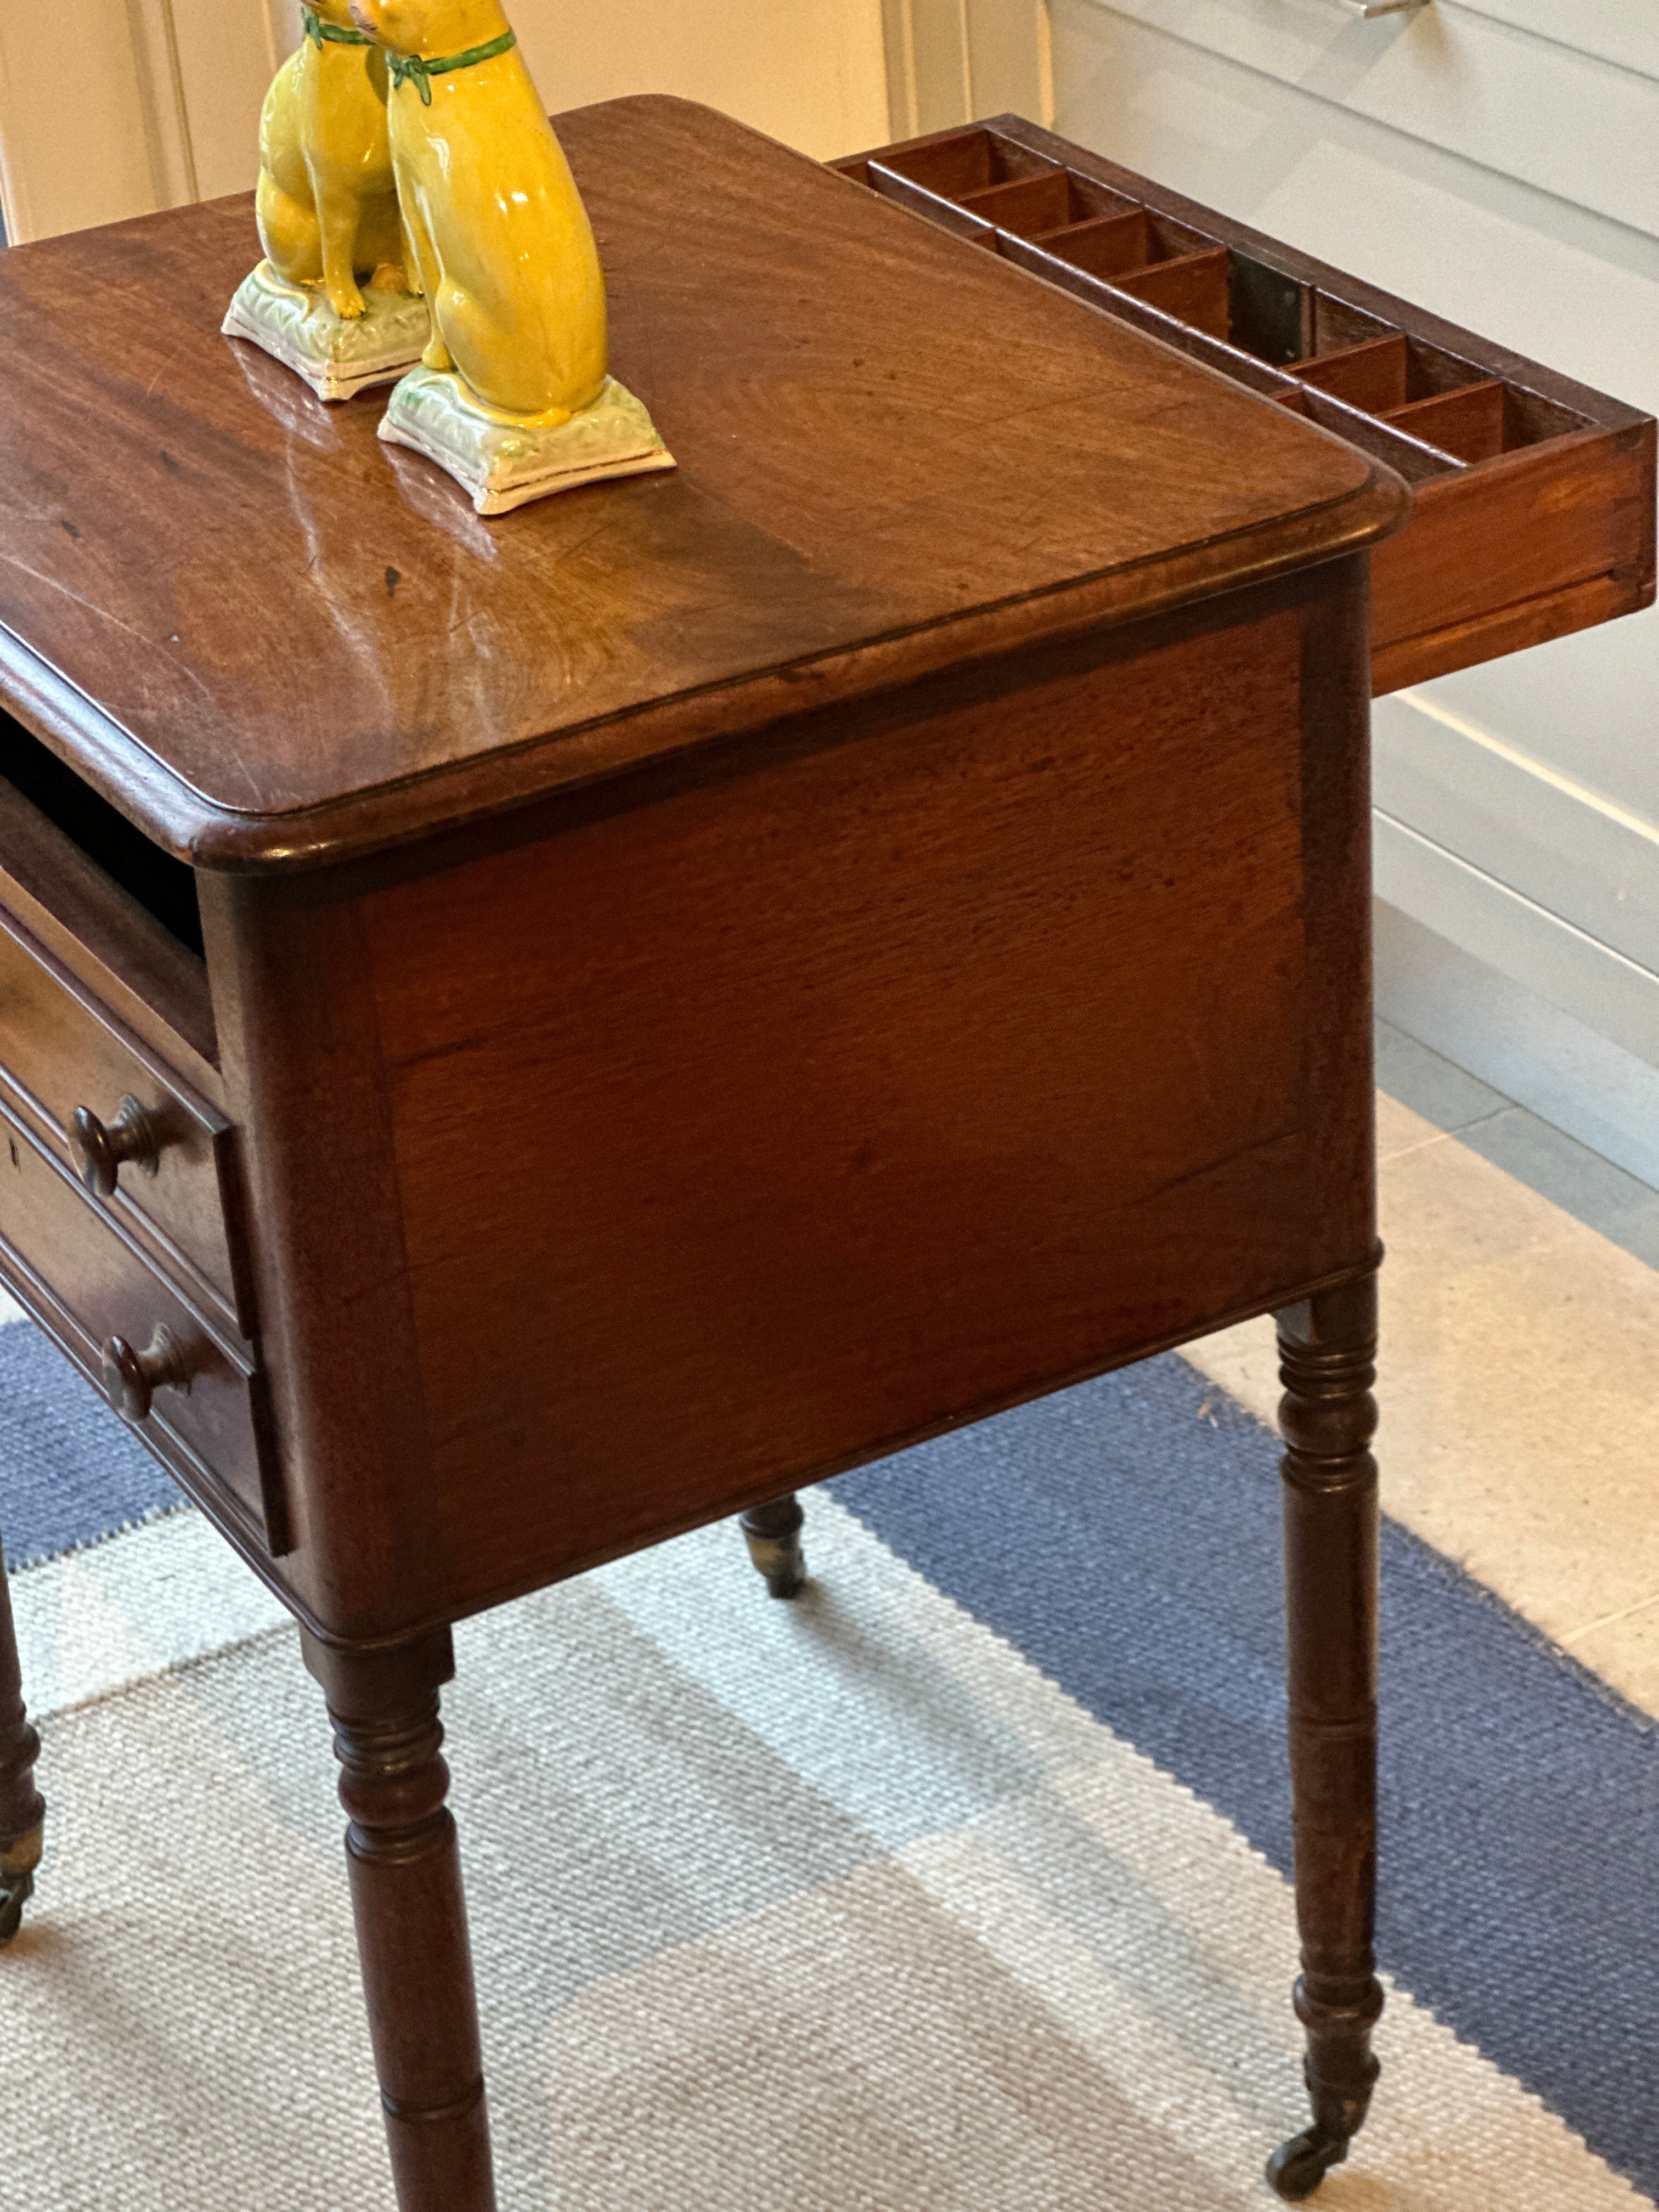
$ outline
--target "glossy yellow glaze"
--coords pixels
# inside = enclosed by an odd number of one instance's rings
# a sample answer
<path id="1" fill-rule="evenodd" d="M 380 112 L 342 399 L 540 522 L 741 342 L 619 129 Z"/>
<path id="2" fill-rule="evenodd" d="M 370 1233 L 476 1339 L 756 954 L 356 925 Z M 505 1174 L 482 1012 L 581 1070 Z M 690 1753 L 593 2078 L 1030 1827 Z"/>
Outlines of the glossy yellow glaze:
<path id="1" fill-rule="evenodd" d="M 430 368 L 455 370 L 481 403 L 543 427 L 555 427 L 599 397 L 608 373 L 605 293 L 591 227 L 566 160 L 517 48 L 430 76 L 428 105 L 416 81 L 394 86 L 388 102 L 393 162 L 411 245 L 432 312 L 434 338 L 423 358 Z M 509 27 L 498 0 L 353 0 L 353 20 L 394 52 L 438 62 L 501 38 Z"/>
<path id="2" fill-rule="evenodd" d="M 359 278 L 386 292 L 407 289 L 404 243 L 389 139 L 386 57 L 368 45 L 314 42 L 307 37 L 279 70 L 268 92 L 261 117 L 257 215 L 261 240 L 270 262 L 289 283 L 323 287 L 337 315 L 353 320 L 365 312 Z M 354 29 L 345 0 L 310 0 L 315 15 L 341 29 Z"/>

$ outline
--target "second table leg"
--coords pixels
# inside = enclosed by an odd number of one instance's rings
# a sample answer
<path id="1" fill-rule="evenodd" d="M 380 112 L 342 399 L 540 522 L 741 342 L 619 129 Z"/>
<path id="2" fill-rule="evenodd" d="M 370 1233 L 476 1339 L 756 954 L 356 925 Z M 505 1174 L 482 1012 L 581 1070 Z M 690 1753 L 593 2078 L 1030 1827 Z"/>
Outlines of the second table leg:
<path id="1" fill-rule="evenodd" d="M 1362 2125 L 1379 2069 L 1370 2050 L 1371 2032 L 1383 2005 L 1375 1966 L 1378 1522 L 1376 1464 L 1369 1448 L 1376 1426 L 1376 1279 L 1373 1273 L 1278 1315 L 1282 1382 L 1283 1480 L 1291 1768 L 1294 1804 L 1295 1876 L 1304 1972 L 1296 1986 L 1296 2009 L 1307 2031 L 1306 2075 L 1314 2124 L 1276 2152 L 1267 2170 L 1272 2185 L 1287 2199 L 1310 2196 Z"/>
<path id="2" fill-rule="evenodd" d="M 33 1770 L 40 1749 L 39 1737 L 27 1721 L 22 1695 L 21 1673 L 3 1556 L 0 1553 L 0 1944 L 9 1942 L 20 1923 L 23 1907 L 33 1889 L 33 1875 L 42 1855 L 45 1804 L 33 1784 Z"/>
<path id="3" fill-rule="evenodd" d="M 438 1690 L 453 1674 L 450 1634 L 442 1630 L 395 1650 L 360 1654 L 325 1647 L 301 1632 L 307 1666 L 324 1687 L 341 1765 L 340 1796 L 349 1819 L 346 1843 L 364 1992 L 380 2087 L 399 2212 L 494 2212 L 496 2206 L 474 1986 L 454 1821 L 446 1805 L 449 1773 L 442 1758 Z"/>

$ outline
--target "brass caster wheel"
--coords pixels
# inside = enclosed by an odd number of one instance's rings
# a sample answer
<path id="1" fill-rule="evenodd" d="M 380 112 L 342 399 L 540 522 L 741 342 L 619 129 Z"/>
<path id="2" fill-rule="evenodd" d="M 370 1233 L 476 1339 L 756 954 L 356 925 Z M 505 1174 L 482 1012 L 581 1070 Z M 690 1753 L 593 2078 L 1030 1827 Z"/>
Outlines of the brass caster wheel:
<path id="1" fill-rule="evenodd" d="M 1268 2182 L 1280 2197 L 1291 2201 L 1303 2200 L 1316 2192 L 1329 2168 L 1346 2160 L 1350 2138 L 1331 2133 L 1316 2125 L 1287 2141 L 1271 2157 L 1265 2170 Z"/>
<path id="2" fill-rule="evenodd" d="M 31 1872 L 0 1874 L 0 1948 L 8 1945 L 17 1932 L 21 1924 L 24 1905 L 33 1893 L 33 1883 Z"/>
<path id="3" fill-rule="evenodd" d="M 806 1575 L 799 1537 L 804 1517 L 798 1500 L 792 1494 L 751 1510 L 742 1516 L 739 1522 L 754 1568 L 764 1578 L 769 1594 L 775 1600 L 793 1599 L 805 1585 Z"/>

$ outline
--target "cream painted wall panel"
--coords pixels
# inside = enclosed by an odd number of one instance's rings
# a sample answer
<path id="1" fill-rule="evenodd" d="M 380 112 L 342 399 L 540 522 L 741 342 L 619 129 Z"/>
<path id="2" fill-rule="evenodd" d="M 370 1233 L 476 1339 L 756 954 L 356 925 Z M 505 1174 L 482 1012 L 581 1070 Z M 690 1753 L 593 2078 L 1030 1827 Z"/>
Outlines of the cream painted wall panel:
<path id="1" fill-rule="evenodd" d="M 968 0 L 967 15 L 970 112 L 976 115 L 1012 112 L 1046 124 L 1053 112 L 1051 58 L 1047 0 Z"/>
<path id="2" fill-rule="evenodd" d="M 299 39 L 296 0 L 61 0 L 53 7 L 3 2 L 0 21 L 0 186 L 9 236 L 31 238 L 249 187 L 256 176 L 258 112 L 274 67 Z M 601 8 L 577 8 L 571 0 L 520 0 L 511 10 L 532 72 L 549 108 L 574 106 L 630 93 L 660 91 L 704 101 L 813 155 L 824 157 L 884 141 L 890 134 L 882 0 L 610 0 Z"/>
<path id="3" fill-rule="evenodd" d="M 194 197 L 206 198 L 251 189 L 257 179 L 258 118 L 265 91 L 289 42 L 277 46 L 270 19 L 263 8 L 247 3 L 227 8 L 224 0 L 169 0 L 195 185 Z"/>
<path id="4" fill-rule="evenodd" d="M 1455 0 L 1456 5 L 1580 51 L 1659 78 L 1659 11 L 1651 0 Z"/>
<path id="5" fill-rule="evenodd" d="M 899 138 L 957 126 L 972 118 L 1010 111 L 1045 124 L 1053 119 L 1054 94 L 1049 0 L 884 0 L 892 136 Z"/>
<path id="6" fill-rule="evenodd" d="M 915 113 L 905 125 L 907 136 L 951 127 L 974 112 L 969 71 L 966 0 L 902 0 L 905 27 L 913 53 Z"/>
<path id="7" fill-rule="evenodd" d="M 887 135 L 888 100 L 880 0 L 606 0 L 603 6 L 580 8 L 566 0 L 509 0 L 510 11 L 538 89 L 551 111 L 639 92 L 665 92 L 705 102 L 821 159 L 878 143 Z"/>
<path id="8" fill-rule="evenodd" d="M 1201 52 L 1218 56 L 1580 204 L 1659 235 L 1659 142 L 1653 78 L 1573 46 L 1565 17 L 1555 42 L 1452 0 L 1441 0 L 1415 14 L 1360 20 L 1334 0 L 1114 0 L 1102 13 L 1134 21 Z M 1652 0 L 1627 0 L 1632 15 L 1652 15 Z"/>
<path id="9" fill-rule="evenodd" d="M 184 82 L 171 0 L 126 0 L 137 74 L 134 91 L 139 124 L 148 147 L 155 206 L 163 208 L 190 202 L 199 196 L 195 163 L 188 131 Z"/>
<path id="10" fill-rule="evenodd" d="M 32 238 L 151 209 L 157 204 L 151 156 L 139 94 L 140 74 L 126 0 L 64 0 L 53 7 L 5 3 L 0 15 L 0 136 L 3 143 L 4 216 L 9 237 Z"/>

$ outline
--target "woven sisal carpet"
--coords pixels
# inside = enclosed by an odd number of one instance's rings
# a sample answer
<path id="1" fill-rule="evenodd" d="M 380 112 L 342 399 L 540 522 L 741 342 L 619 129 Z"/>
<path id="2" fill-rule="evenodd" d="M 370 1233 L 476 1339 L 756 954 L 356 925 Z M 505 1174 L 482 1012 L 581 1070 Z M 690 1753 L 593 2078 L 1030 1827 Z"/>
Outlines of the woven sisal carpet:
<path id="1" fill-rule="evenodd" d="M 1098 1384 L 848 1479 L 808 1501 L 811 1589 L 793 1607 L 768 1602 L 731 1528 L 709 1529 L 462 1627 L 447 1711 L 505 2207 L 526 2212 L 1264 2212 L 1266 2152 L 1301 2122 L 1289 1888 L 1243 1831 L 1276 1854 L 1271 1443 L 1171 1361 Z M 194 1514 L 180 1513 L 56 1557 L 13 1582 L 52 1808 L 51 1854 L 22 1935 L 0 1960 L 0 2173 L 64 2212 L 367 2212 L 391 2206 L 358 2001 L 326 1729 L 289 1628 Z M 1659 2136 L 1651 2110 L 1621 2117 L 1626 2081 L 1652 2078 L 1652 1738 L 1432 1559 L 1396 1542 L 1389 1554 L 1394 1819 L 1385 1948 L 1433 1987 L 1438 2016 L 1396 1986 L 1379 2039 L 1386 2074 L 1359 2151 L 1319 2197 L 1336 2212 L 1596 2212 L 1649 2203 L 1574 2128 L 1653 2187 Z M 1538 2018 L 1579 2049 L 1542 2102 L 1530 2086 Z M 1501 1752 L 1448 1808 L 1425 1803 L 1485 1735 Z M 24 1443 L 15 1418 L 0 1455 L 0 1526 Z M 83 1466 L 76 1541 L 95 1536 L 96 1484 Z M 1504 1771 L 1510 1793 L 1481 1812 L 1483 1777 Z M 106 1525 L 149 1511 L 123 1492 Z"/>

